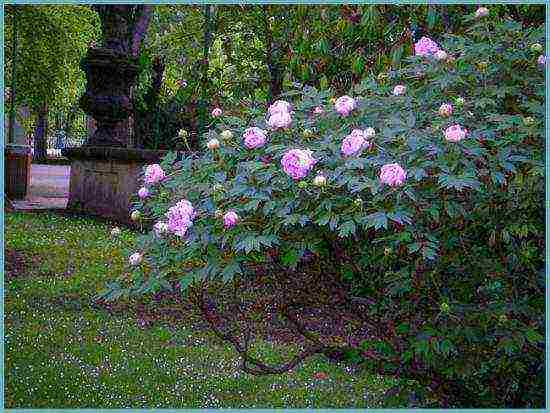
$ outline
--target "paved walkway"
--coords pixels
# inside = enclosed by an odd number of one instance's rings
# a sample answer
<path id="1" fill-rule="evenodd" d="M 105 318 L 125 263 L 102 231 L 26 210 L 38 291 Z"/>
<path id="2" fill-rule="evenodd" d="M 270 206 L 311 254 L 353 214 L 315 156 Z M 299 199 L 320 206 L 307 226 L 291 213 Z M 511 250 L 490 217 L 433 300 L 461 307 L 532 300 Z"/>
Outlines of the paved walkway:
<path id="1" fill-rule="evenodd" d="M 69 193 L 70 166 L 49 165 L 31 164 L 31 180 L 30 187 L 27 199 L 21 200 L 13 201 L 13 205 L 16 210 L 55 209 L 66 209 Z"/>

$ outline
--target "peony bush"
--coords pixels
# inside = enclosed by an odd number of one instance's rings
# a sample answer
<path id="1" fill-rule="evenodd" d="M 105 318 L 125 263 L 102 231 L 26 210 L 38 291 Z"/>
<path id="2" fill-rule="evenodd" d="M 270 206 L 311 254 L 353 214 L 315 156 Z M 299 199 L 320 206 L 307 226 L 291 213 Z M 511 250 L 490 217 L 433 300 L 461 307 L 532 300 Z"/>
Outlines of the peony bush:
<path id="1" fill-rule="evenodd" d="M 143 236 L 129 260 L 135 269 L 130 285 L 112 284 L 105 297 L 146 293 L 171 286 L 168 281 L 175 275 L 183 292 L 193 281 L 220 278 L 224 280 L 245 276 L 259 264 L 295 269 L 309 256 L 353 286 L 357 295 L 373 298 L 372 315 L 385 332 L 350 354 L 351 360 L 367 362 L 360 351 L 376 352 L 381 371 L 410 378 L 416 393 L 438 405 L 467 407 L 534 406 L 543 393 L 542 308 L 537 280 L 543 264 L 541 247 L 524 236 L 541 230 L 541 218 L 544 76 L 537 49 L 529 46 L 542 41 L 543 28 L 525 28 L 513 21 L 490 21 L 487 9 L 479 9 L 474 15 L 465 17 L 465 35 L 434 40 L 424 36 L 415 45 L 415 53 L 403 68 L 364 81 L 343 97 L 305 86 L 290 92 L 269 107 L 251 106 L 240 118 L 220 115 L 215 127 L 205 137 L 205 150 L 198 154 L 168 155 L 160 165 L 147 166 L 135 209 L 141 211 L 141 221 L 150 223 L 151 233 Z"/>

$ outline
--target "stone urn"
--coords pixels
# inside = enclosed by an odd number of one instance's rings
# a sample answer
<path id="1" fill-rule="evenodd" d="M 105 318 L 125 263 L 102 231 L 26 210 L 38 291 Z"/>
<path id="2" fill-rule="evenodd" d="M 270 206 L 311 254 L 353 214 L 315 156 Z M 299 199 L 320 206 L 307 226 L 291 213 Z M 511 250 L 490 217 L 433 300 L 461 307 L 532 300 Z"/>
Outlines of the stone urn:
<path id="1" fill-rule="evenodd" d="M 80 107 L 95 119 L 97 129 L 87 142 L 87 146 L 127 147 L 129 142 L 129 131 L 125 123 L 132 111 L 132 105 L 130 95 L 130 90 L 136 79 L 138 69 L 134 58 L 111 49 L 105 48 L 90 48 L 86 56 L 81 62 L 81 67 L 86 74 L 87 82 L 87 88 L 80 100 Z"/>
<path id="2" fill-rule="evenodd" d="M 146 34 L 148 23 L 152 13 L 151 6 L 145 5 L 93 5 L 100 18 L 102 28 L 103 42 L 101 47 L 90 47 L 80 65 L 86 76 L 86 90 L 80 100 L 80 105 L 84 112 L 94 119 L 96 128 L 82 147 L 65 148 L 62 152 L 71 162 L 70 192 L 67 208 L 75 212 L 99 216 L 123 223 L 130 223 L 130 210 L 141 182 L 143 167 L 148 164 L 159 162 L 166 152 L 141 150 L 134 148 L 132 144 L 129 118 L 132 112 L 132 103 L 131 90 L 136 81 L 138 73 L 137 58 L 140 44 Z"/>

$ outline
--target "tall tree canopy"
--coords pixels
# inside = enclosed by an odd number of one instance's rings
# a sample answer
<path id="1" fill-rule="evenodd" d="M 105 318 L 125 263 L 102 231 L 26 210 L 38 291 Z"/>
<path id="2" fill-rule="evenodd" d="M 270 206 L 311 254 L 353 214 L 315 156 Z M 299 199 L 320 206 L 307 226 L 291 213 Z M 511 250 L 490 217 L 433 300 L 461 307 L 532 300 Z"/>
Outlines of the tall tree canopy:
<path id="1" fill-rule="evenodd" d="M 101 34 L 98 16 L 90 7 L 81 5 L 18 5 L 6 7 L 5 23 L 5 45 L 11 45 L 12 39 L 14 16 L 17 36 L 16 69 L 16 106 L 28 106 L 36 116 L 35 131 L 35 146 L 38 150 L 37 157 L 46 156 L 41 144 L 44 139 L 48 111 L 68 111 L 75 105 L 85 86 L 84 73 L 80 70 L 79 63 L 91 43 L 100 39 Z M 7 85 L 11 85 L 13 52 L 10 46 L 5 48 L 5 79 Z"/>

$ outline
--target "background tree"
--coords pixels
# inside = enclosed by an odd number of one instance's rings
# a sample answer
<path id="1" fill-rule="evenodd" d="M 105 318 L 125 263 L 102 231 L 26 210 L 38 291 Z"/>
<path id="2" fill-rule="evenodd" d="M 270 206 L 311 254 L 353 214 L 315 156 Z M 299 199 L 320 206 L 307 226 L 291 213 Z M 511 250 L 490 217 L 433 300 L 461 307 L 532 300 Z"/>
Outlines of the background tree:
<path id="1" fill-rule="evenodd" d="M 68 112 L 77 100 L 84 88 L 84 75 L 79 67 L 79 63 L 91 42 L 99 39 L 100 34 L 98 16 L 87 6 L 75 6 L 71 5 L 55 6 L 18 5 L 6 7 L 5 30 L 6 45 L 11 43 L 12 19 L 14 12 L 17 29 L 18 42 L 16 74 L 16 106 L 24 105 L 29 107 L 35 119 L 34 126 L 35 158 L 40 161 L 46 157 L 46 139 L 48 131 L 48 114 L 52 112 Z M 11 80 L 11 66 L 12 52 L 10 48 L 6 48 L 6 59 L 5 66 L 6 80 L 9 84 Z"/>

